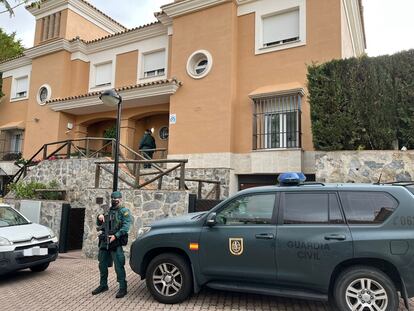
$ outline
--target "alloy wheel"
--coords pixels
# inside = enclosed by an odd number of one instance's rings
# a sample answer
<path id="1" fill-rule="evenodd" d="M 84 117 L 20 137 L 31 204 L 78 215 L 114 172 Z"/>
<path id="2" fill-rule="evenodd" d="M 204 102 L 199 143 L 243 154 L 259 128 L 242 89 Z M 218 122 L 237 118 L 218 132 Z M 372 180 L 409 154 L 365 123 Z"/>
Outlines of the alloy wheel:
<path id="1" fill-rule="evenodd" d="M 388 304 L 388 295 L 386 291 L 383 286 L 376 281 L 372 279 L 368 278 L 359 278 L 354 281 L 347 287 L 345 295 L 346 295 L 346 301 L 349 308 L 353 311 L 386 311 Z"/>
<path id="2" fill-rule="evenodd" d="M 158 265 L 154 271 L 152 278 L 154 286 L 157 292 L 162 295 L 166 297 L 170 297 L 176 295 L 180 290 L 183 284 L 183 280 L 182 275 L 180 271 L 174 264 L 168 263 L 163 263 Z"/>

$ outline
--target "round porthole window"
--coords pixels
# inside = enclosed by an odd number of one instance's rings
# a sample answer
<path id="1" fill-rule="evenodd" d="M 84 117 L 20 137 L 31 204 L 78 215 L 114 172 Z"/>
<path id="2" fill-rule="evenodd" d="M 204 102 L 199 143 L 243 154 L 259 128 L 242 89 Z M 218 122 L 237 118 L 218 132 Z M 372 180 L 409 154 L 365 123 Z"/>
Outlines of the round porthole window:
<path id="1" fill-rule="evenodd" d="M 39 105 L 44 105 L 51 97 L 51 89 L 49 85 L 44 85 L 40 87 L 37 96 L 37 100 Z"/>
<path id="2" fill-rule="evenodd" d="M 210 71 L 212 67 L 213 61 L 211 54 L 207 51 L 203 50 L 201 50 L 194 52 L 189 58 L 187 64 L 187 72 L 192 78 L 196 79 L 200 79 L 206 76 Z"/>
<path id="3" fill-rule="evenodd" d="M 167 127 L 162 127 L 159 131 L 159 135 L 160 139 L 165 140 L 167 140 L 169 136 L 169 128 Z"/>

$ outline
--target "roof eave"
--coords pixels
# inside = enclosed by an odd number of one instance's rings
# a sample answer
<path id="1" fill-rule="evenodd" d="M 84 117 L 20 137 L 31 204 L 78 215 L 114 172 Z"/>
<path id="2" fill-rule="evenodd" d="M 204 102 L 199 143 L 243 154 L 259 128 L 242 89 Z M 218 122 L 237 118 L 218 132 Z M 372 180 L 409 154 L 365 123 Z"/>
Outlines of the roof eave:
<path id="1" fill-rule="evenodd" d="M 117 88 L 116 91 L 120 94 L 124 101 L 147 98 L 166 95 L 174 95 L 181 86 L 181 82 L 175 79 L 168 80 L 162 80 L 149 83 L 132 86 Z M 103 105 L 102 101 L 98 98 L 101 92 L 94 92 L 86 94 L 62 99 L 55 99 L 51 100 L 46 103 L 48 107 L 57 112 L 62 111 L 67 111 L 79 108 L 83 108 Z"/>
<path id="2" fill-rule="evenodd" d="M 88 2 L 83 0 L 56 0 L 52 1 L 48 0 L 44 0 L 40 2 L 40 7 L 34 4 L 26 6 L 26 9 L 34 16 L 38 19 L 48 14 L 54 10 L 58 10 L 68 8 L 70 8 L 76 12 L 82 13 L 91 18 L 95 21 L 102 25 L 106 30 L 112 33 L 120 32 L 126 30 L 126 27 L 122 25 L 118 22 L 95 7 Z"/>

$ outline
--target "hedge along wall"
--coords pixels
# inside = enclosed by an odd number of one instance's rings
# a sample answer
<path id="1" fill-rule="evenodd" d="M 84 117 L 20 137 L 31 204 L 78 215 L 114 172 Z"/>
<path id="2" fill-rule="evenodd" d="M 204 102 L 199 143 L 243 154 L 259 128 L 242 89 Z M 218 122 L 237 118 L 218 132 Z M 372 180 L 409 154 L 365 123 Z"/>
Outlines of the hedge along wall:
<path id="1" fill-rule="evenodd" d="M 312 65 L 308 67 L 308 84 L 314 146 L 318 150 L 385 150 L 405 146 L 410 149 L 414 149 L 414 49 L 389 56 L 353 58 L 344 60 L 336 60 L 320 65 Z"/>

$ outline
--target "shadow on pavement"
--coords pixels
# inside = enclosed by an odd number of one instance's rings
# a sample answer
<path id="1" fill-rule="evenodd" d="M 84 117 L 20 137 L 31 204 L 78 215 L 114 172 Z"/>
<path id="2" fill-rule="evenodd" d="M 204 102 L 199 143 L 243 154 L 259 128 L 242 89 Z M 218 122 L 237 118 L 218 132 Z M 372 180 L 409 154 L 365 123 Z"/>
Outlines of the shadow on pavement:
<path id="1" fill-rule="evenodd" d="M 28 280 L 35 277 L 39 275 L 39 273 L 33 272 L 29 270 L 31 269 L 27 269 L 23 270 L 20 270 L 15 272 L 11 272 L 7 274 L 3 275 L 0 275 L 0 285 L 10 284 L 10 282 L 16 282 Z M 39 272 L 43 274 L 49 273 L 46 271 L 42 271 L 44 272 Z"/>

